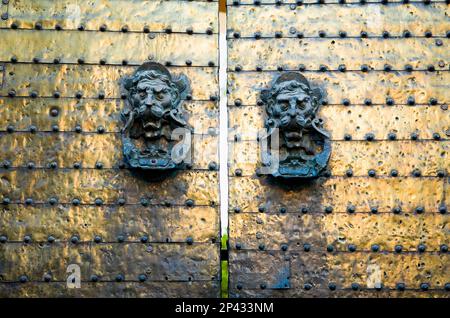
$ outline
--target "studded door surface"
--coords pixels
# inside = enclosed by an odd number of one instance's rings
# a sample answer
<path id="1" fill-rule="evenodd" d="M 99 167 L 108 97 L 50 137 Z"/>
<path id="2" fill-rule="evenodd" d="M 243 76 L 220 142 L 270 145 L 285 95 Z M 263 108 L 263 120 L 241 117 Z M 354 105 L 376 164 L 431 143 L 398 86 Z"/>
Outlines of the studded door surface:
<path id="1" fill-rule="evenodd" d="M 217 135 L 218 121 L 218 3 L 214 1 L 63 0 L 3 0 L 1 5 L 0 48 L 0 147 L 1 151 L 0 186 L 2 205 L 0 211 L 0 297 L 57 297 L 62 296 L 119 297 L 219 297 L 219 199 Z M 161 180 L 146 180 L 143 171 L 135 173 L 124 162 L 121 131 L 124 125 L 123 117 L 129 97 L 123 87 L 123 80 L 142 68 L 147 76 L 167 79 L 173 89 L 183 90 L 181 105 L 184 119 L 183 125 L 192 127 L 192 162 Z M 182 121 L 176 111 L 164 113 L 164 120 Z M 140 162 L 144 169 L 154 161 Z M 147 158 L 153 148 L 144 151 Z M 174 79 L 183 76 L 183 83 Z M 159 95 L 162 88 L 154 88 Z"/>
<path id="2" fill-rule="evenodd" d="M 317 1 L 228 0 L 228 63 L 229 167 L 230 296 L 235 297 L 387 297 L 448 297 L 450 288 L 448 199 L 450 186 L 448 177 L 450 122 L 448 110 L 450 77 L 449 68 L 450 23 L 448 1 L 369 1 Z M 283 130 L 288 152 L 300 147 L 305 134 L 315 131 L 331 139 L 331 155 L 324 170 L 313 180 L 311 161 L 291 161 L 270 176 L 261 172 L 264 167 L 256 131 L 263 129 L 268 131 L 277 123 Z M 295 127 L 304 127 L 302 136 L 291 133 L 288 118 L 284 122 L 283 107 L 291 107 L 292 94 L 299 86 L 303 90 L 296 96 L 301 102 L 296 107 L 303 109 L 310 99 L 315 101 L 314 89 L 321 91 L 318 118 L 297 111 Z M 281 113 L 271 106 L 280 104 Z"/>

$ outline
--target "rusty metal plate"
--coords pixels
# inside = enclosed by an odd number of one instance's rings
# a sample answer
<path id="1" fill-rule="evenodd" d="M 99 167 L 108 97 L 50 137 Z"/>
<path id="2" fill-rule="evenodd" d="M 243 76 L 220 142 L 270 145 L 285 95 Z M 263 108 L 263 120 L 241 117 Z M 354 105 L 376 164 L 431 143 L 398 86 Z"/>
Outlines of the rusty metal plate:
<path id="1" fill-rule="evenodd" d="M 383 70 L 385 64 L 390 64 L 394 70 L 403 70 L 406 64 L 411 64 L 414 69 L 427 69 L 428 65 L 434 65 L 438 70 L 448 68 L 450 57 L 449 49 L 444 45 L 439 46 L 435 44 L 436 39 L 420 38 L 407 38 L 403 39 L 395 38 L 384 39 L 380 38 L 367 38 L 363 39 L 353 38 L 339 39 L 311 38 L 299 39 L 283 38 L 277 39 L 265 38 L 260 40 L 248 39 L 236 39 L 229 42 L 228 49 L 229 58 L 228 63 L 229 69 L 235 69 L 236 65 L 241 66 L 243 70 L 255 70 L 257 66 L 262 66 L 264 70 L 276 70 L 280 65 L 285 69 L 296 70 L 301 63 L 309 70 L 319 70 L 320 66 L 324 65 L 330 69 L 336 70 L 340 64 L 345 64 L 348 70 L 359 70 L 363 64 L 367 65 L 370 69 Z"/>
<path id="2" fill-rule="evenodd" d="M 397 170 L 399 176 L 412 176 L 414 171 L 418 169 L 422 177 L 437 177 L 439 171 L 450 171 L 450 162 L 448 155 L 450 148 L 450 141 L 416 141 L 402 140 L 400 141 L 379 141 L 375 142 L 357 141 L 338 141 L 332 142 L 332 149 L 329 165 L 329 170 L 333 176 L 345 176 L 348 170 L 351 170 L 353 176 L 367 176 L 369 170 L 374 169 L 378 176 L 389 176 L 393 169 Z M 237 169 L 241 169 L 241 175 L 246 176 L 254 176 L 256 173 L 256 169 L 262 165 L 260 154 L 261 150 L 257 141 L 229 142 L 229 171 L 230 175 L 234 174 Z"/>
<path id="3" fill-rule="evenodd" d="M 212 242 L 216 240 L 219 232 L 218 212 L 216 207 L 198 206 L 192 207 L 174 206 L 170 207 L 133 205 L 114 205 L 99 207 L 85 205 L 81 206 L 74 206 L 63 204 L 50 205 L 48 202 L 34 206 L 12 205 L 0 209 L 0 235 L 6 235 L 9 241 L 22 241 L 26 235 L 31 236 L 32 240 L 38 242 L 45 242 L 51 234 L 58 241 L 69 241 L 72 236 L 76 235 L 83 241 L 93 241 L 95 236 L 100 236 L 104 242 L 115 242 L 120 235 L 128 241 L 138 242 L 146 235 L 148 242 L 185 242 L 189 236 L 196 242 Z"/>
<path id="4" fill-rule="evenodd" d="M 0 130 L 5 132 L 9 124 L 14 126 L 15 131 L 29 131 L 30 126 L 34 126 L 41 131 L 51 131 L 53 125 L 58 125 L 60 131 L 74 131 L 78 124 L 84 132 L 97 132 L 98 127 L 103 127 L 106 132 L 120 132 L 123 124 L 120 119 L 120 112 L 124 107 L 124 102 L 121 100 L 76 99 L 16 98 L 0 98 Z M 184 101 L 182 106 L 184 109 L 184 114 L 190 126 L 193 127 L 196 134 L 207 134 L 211 132 L 215 132 L 218 128 L 218 107 L 215 102 L 205 101 Z M 55 108 L 58 114 L 54 117 L 51 113 Z"/>
<path id="5" fill-rule="evenodd" d="M 428 30 L 434 36 L 441 36 L 445 38 L 449 21 L 450 23 L 448 5 L 444 3 L 433 3 L 428 5 L 421 3 L 412 3 L 408 4 L 398 3 L 389 3 L 389 5 L 381 5 L 377 3 L 369 3 L 365 5 L 358 4 L 348 5 L 332 5 L 328 6 L 318 5 L 292 6 L 285 5 L 275 6 L 264 5 L 260 6 L 232 6 L 228 8 L 228 36 L 233 36 L 233 32 L 239 32 L 241 37 L 254 37 L 254 32 L 260 32 L 260 37 L 273 37 L 276 32 L 282 32 L 282 37 L 297 37 L 299 31 L 306 37 L 318 36 L 319 31 L 324 31 L 327 36 L 336 37 L 340 36 L 339 31 L 346 31 L 345 36 L 360 36 L 360 31 L 366 31 L 369 36 L 381 36 L 384 31 L 389 32 L 391 36 L 402 36 L 405 30 L 410 31 L 412 35 L 423 36 Z M 435 23 L 440 21 L 448 23 Z"/>
<path id="6" fill-rule="evenodd" d="M 0 160 L 8 160 L 12 167 L 21 167 L 26 168 L 29 161 L 34 164 L 33 168 L 49 168 L 50 162 L 56 162 L 61 169 L 72 169 L 75 162 L 80 164 L 85 169 L 95 169 L 100 162 L 102 168 L 109 169 L 113 168 L 118 169 L 123 160 L 123 156 L 120 150 L 122 146 L 121 135 L 117 133 L 90 134 L 38 132 L 36 133 L 16 133 L 12 134 L 4 133 L 0 134 L 2 142 L 0 148 L 2 152 Z M 192 135 L 192 168 L 208 170 L 208 165 L 212 162 L 218 162 L 218 136 L 196 135 Z"/>
<path id="7" fill-rule="evenodd" d="M 406 104 L 409 96 L 414 97 L 415 103 L 428 104 L 431 98 L 437 99 L 438 103 L 449 103 L 449 88 L 450 72 L 420 72 L 416 71 L 409 73 L 403 72 L 329 72 L 325 73 L 315 72 L 303 73 L 313 85 L 322 87 L 326 94 L 326 98 L 329 104 L 342 104 L 344 99 L 348 99 L 351 104 L 365 104 L 366 99 L 370 99 L 373 104 L 385 104 L 388 97 L 392 98 L 395 104 Z M 230 105 L 237 99 L 241 100 L 243 105 L 255 105 L 263 88 L 268 87 L 276 76 L 277 72 L 229 72 L 228 77 L 229 101 Z"/>
<path id="8" fill-rule="evenodd" d="M 0 290 L 0 297 L 6 298 L 21 297 L 33 298 L 54 297 L 61 297 L 62 294 L 66 297 L 111 298 L 152 297 L 161 297 L 161 295 L 172 298 L 183 297 L 207 297 L 205 298 L 219 297 L 220 283 L 217 281 L 201 281 L 181 282 L 169 281 L 157 282 L 153 281 L 141 282 L 124 282 L 120 283 L 100 282 L 94 283 L 87 282 L 82 284 L 80 289 L 68 289 L 65 282 L 52 282 L 43 284 L 42 282 L 31 282 L 27 284 L 17 283 L 13 283 L 3 284 Z"/>
<path id="9" fill-rule="evenodd" d="M 193 66 L 208 66 L 209 62 L 218 63 L 218 42 L 215 36 L 196 34 L 191 35 L 177 33 L 169 34 L 153 33 L 147 34 L 143 33 L 103 32 L 65 31 L 12 30 L 1 29 L 0 34 L 2 41 L 2 50 L 0 54 L 0 61 L 9 61 L 13 55 L 21 62 L 31 62 L 36 56 L 42 62 L 53 63 L 55 58 L 60 59 L 60 63 L 77 63 L 81 57 L 84 63 L 97 64 L 102 57 L 110 64 L 122 64 L 124 60 L 131 64 L 139 65 L 146 61 L 149 57 L 156 62 L 163 63 L 169 62 L 175 65 L 185 65 L 185 60 L 191 60 Z M 183 42 L 183 50 L 177 47 Z"/>
<path id="10" fill-rule="evenodd" d="M 170 280 L 181 281 L 198 280 L 210 280 L 218 275 L 219 265 L 218 253 L 219 249 L 218 244 L 163 244 L 119 243 L 81 244 L 74 246 L 70 244 L 60 243 L 46 244 L 42 246 L 31 244 L 12 243 L 0 245 L 0 251 L 1 274 L 4 281 L 17 281 L 21 275 L 26 275 L 30 281 L 42 281 L 45 274 L 50 273 L 54 281 L 65 281 L 67 277 L 66 268 L 71 264 L 79 264 L 81 271 L 81 279 L 87 281 L 93 275 L 99 276 L 100 280 L 113 281 L 118 274 L 123 274 L 126 281 L 138 281 L 139 274 L 146 274 L 149 280 L 160 281 Z"/>
<path id="11" fill-rule="evenodd" d="M 30 96 L 31 92 L 35 91 L 39 97 L 52 97 L 55 91 L 59 92 L 62 98 L 67 97 L 74 98 L 79 91 L 86 98 L 97 98 L 101 92 L 104 94 L 106 99 L 111 98 L 120 98 L 122 93 L 120 89 L 120 79 L 133 73 L 137 68 L 133 66 L 95 65 L 59 65 L 27 64 L 7 64 L 5 78 L 5 82 L 0 94 L 7 95 L 10 90 L 14 90 L 17 96 Z M 188 77 L 191 83 L 192 93 L 192 99 L 197 100 L 209 100 L 211 95 L 216 96 L 218 91 L 218 76 L 216 68 L 208 67 L 171 67 L 170 70 L 175 74 L 183 73 Z"/>
<path id="12" fill-rule="evenodd" d="M 266 211 L 278 212 L 281 206 L 291 211 L 300 211 L 304 206 L 310 211 L 323 212 L 326 206 L 332 206 L 334 212 L 345 212 L 349 204 L 354 205 L 357 211 L 369 212 L 372 207 L 377 207 L 380 212 L 387 212 L 400 205 L 404 211 L 412 212 L 419 206 L 424 207 L 425 211 L 438 211 L 438 207 L 444 202 L 444 180 L 437 178 L 415 178 L 405 177 L 395 178 L 389 177 L 385 178 L 355 177 L 350 178 L 342 177 L 337 177 L 325 179 L 319 179 L 308 184 L 288 185 L 279 184 L 263 177 L 231 177 L 229 187 L 229 200 L 230 208 L 239 207 L 244 212 L 257 212 L 259 207 L 264 207 Z"/>
<path id="13" fill-rule="evenodd" d="M 252 289 L 259 288 L 266 289 L 286 289 L 290 288 L 290 266 L 291 268 L 290 258 L 277 252 L 256 253 L 252 252 L 242 252 L 238 253 L 231 253 L 229 262 L 233 264 L 230 282 L 230 286 L 234 286 L 241 285 L 246 288 Z M 252 262 L 248 262 L 250 258 Z"/>
<path id="14" fill-rule="evenodd" d="M 381 284 L 386 289 L 395 289 L 396 283 L 402 282 L 410 289 L 418 289 L 421 283 L 428 283 L 432 289 L 438 289 L 443 290 L 444 283 L 449 280 L 448 268 L 449 254 L 379 254 L 351 253 L 319 254 L 313 253 L 289 254 L 284 252 L 248 251 L 237 251 L 232 258 L 252 260 L 251 265 L 255 271 L 248 274 L 241 270 L 240 266 L 236 266 L 231 276 L 239 278 L 239 282 L 233 279 L 230 283 L 233 293 L 240 293 L 238 286 L 244 291 L 255 289 L 259 291 L 259 295 L 265 295 L 264 288 L 255 285 L 255 273 L 260 273 L 258 279 L 263 283 L 273 280 L 272 273 L 257 270 L 264 269 L 275 261 L 268 263 L 264 256 L 278 254 L 278 258 L 286 258 L 290 261 L 291 267 L 290 282 L 293 289 L 277 293 L 286 296 L 294 293 L 317 294 L 322 294 L 322 296 L 332 296 L 332 292 L 328 288 L 328 282 L 336 283 L 338 290 L 349 290 L 352 283 L 358 284 L 363 289 L 368 288 L 374 290 L 377 283 Z M 311 284 L 311 291 L 305 291 L 303 284 Z M 358 297 L 355 292 L 353 297 Z"/>
<path id="15" fill-rule="evenodd" d="M 20 28 L 30 29 L 35 28 L 35 24 L 39 22 L 43 29 L 54 29 L 57 25 L 64 29 L 76 30 L 80 25 L 84 25 L 86 30 L 100 30 L 102 26 L 106 26 L 105 31 L 121 31 L 123 26 L 127 26 L 129 31 L 140 32 L 146 27 L 151 31 L 165 31 L 168 27 L 174 32 L 184 32 L 190 27 L 197 33 L 206 33 L 207 29 L 217 32 L 218 20 L 218 2 L 194 1 L 173 1 L 107 0 L 84 0 L 80 1 L 66 0 L 61 1 L 43 0 L 38 1 L 22 0 L 20 1 L 12 1 L 9 7 L 9 19 L 17 23 Z"/>
<path id="16" fill-rule="evenodd" d="M 311 251 L 316 253 L 325 252 L 328 245 L 332 244 L 336 251 L 347 252 L 349 243 L 355 245 L 358 251 L 370 252 L 372 247 L 376 244 L 381 252 L 394 252 L 397 245 L 402 245 L 402 252 L 417 252 L 418 244 L 425 244 L 428 252 L 438 252 L 442 244 L 450 244 L 448 233 L 450 229 L 450 218 L 446 215 L 431 212 L 420 215 L 406 213 L 397 215 L 390 213 L 371 214 L 354 212 L 354 214 L 338 213 L 329 214 L 317 213 L 303 214 L 297 211 L 293 213 L 278 214 L 254 213 L 234 213 L 230 215 L 230 245 L 233 249 L 239 243 L 242 250 L 257 250 L 262 243 L 266 250 L 281 250 L 284 244 L 289 251 L 304 251 L 306 243 Z"/>
<path id="17" fill-rule="evenodd" d="M 414 106 L 401 105 L 389 106 L 384 105 L 370 106 L 355 106 L 332 105 L 320 107 L 319 115 L 324 121 L 324 126 L 331 135 L 333 140 L 344 140 L 347 133 L 354 140 L 364 140 L 368 133 L 374 134 L 375 140 L 389 140 L 389 133 L 394 133 L 397 140 L 410 139 L 412 133 L 417 133 L 420 140 L 434 139 L 433 134 L 438 133 L 442 139 L 450 138 L 450 114 L 447 107 L 418 105 Z M 234 138 L 234 135 L 239 135 L 242 140 L 256 140 L 256 132 L 264 127 L 265 111 L 263 107 L 257 106 L 245 106 L 243 107 L 232 107 L 228 108 L 230 133 L 230 139 Z"/>
<path id="18" fill-rule="evenodd" d="M 93 204 L 96 198 L 102 199 L 104 203 L 116 203 L 119 198 L 124 198 L 126 202 L 135 204 L 140 203 L 143 198 L 148 200 L 150 204 L 163 204 L 167 202 L 173 205 L 184 205 L 186 200 L 191 199 L 198 205 L 208 205 L 219 202 L 217 172 L 205 171 L 183 171 L 160 182 L 150 182 L 140 179 L 126 170 L 68 169 L 47 170 L 39 169 L 29 171 L 23 170 L 0 171 L 0 196 L 9 197 L 13 201 L 24 202 L 26 198 L 32 198 L 36 202 L 47 202 L 50 197 L 56 197 L 63 203 L 72 202 L 73 198 L 78 198 L 82 204 Z"/>

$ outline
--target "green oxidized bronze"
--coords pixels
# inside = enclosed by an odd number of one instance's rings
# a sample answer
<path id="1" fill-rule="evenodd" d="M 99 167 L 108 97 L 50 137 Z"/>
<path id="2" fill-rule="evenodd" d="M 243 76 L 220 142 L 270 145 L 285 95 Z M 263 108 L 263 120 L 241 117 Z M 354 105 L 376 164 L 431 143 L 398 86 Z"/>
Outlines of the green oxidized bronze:
<path id="1" fill-rule="evenodd" d="M 262 155 L 262 162 L 264 166 L 272 167 L 270 174 L 275 177 L 288 178 L 314 178 L 319 177 L 326 167 L 331 151 L 330 137 L 323 127 L 323 120 L 316 117 L 322 98 L 320 89 L 312 89 L 304 76 L 295 72 L 288 72 L 277 78 L 272 87 L 261 92 L 261 98 L 265 105 L 268 117 L 265 123 L 266 134 L 262 140 L 267 142 L 267 151 L 263 150 Z M 280 139 L 274 141 L 274 137 Z"/>
<path id="2" fill-rule="evenodd" d="M 166 67 L 158 63 L 148 62 L 139 67 L 133 75 L 123 80 L 123 87 L 127 92 L 126 107 L 121 113 L 124 124 L 122 132 L 124 162 L 131 168 L 136 169 L 165 171 L 184 168 L 185 163 L 185 147 L 176 147 L 180 136 L 186 137 L 184 132 L 189 133 L 189 128 L 183 116 L 181 107 L 183 100 L 190 93 L 189 82 L 185 75 L 172 76 Z"/>

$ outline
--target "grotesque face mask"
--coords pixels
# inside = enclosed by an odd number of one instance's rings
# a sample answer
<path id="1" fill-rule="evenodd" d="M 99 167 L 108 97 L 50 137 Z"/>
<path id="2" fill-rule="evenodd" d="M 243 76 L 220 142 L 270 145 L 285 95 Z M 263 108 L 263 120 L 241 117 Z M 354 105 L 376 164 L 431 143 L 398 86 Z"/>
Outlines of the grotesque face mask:
<path id="1" fill-rule="evenodd" d="M 124 151 L 125 158 L 131 167 L 150 169 L 164 169 L 173 168 L 177 166 L 170 157 L 175 140 L 172 140 L 172 133 L 174 129 L 187 126 L 182 114 L 181 104 L 183 99 L 189 92 L 189 82 L 185 76 L 173 77 L 165 67 L 156 63 L 145 63 L 130 77 L 123 80 L 123 87 L 127 92 L 126 107 L 122 113 L 122 117 L 125 124 L 123 129 Z"/>
<path id="2" fill-rule="evenodd" d="M 329 137 L 322 127 L 322 120 L 316 117 L 322 95 L 319 89 L 312 89 L 306 79 L 300 73 L 290 72 L 284 74 L 277 78 L 272 87 L 262 91 L 261 98 L 266 107 L 267 119 L 265 124 L 269 138 L 276 129 L 280 139 L 277 143 L 280 147 L 279 151 L 284 157 L 280 158 L 279 169 L 271 175 L 286 177 L 316 177 L 325 166 L 329 156 Z"/>

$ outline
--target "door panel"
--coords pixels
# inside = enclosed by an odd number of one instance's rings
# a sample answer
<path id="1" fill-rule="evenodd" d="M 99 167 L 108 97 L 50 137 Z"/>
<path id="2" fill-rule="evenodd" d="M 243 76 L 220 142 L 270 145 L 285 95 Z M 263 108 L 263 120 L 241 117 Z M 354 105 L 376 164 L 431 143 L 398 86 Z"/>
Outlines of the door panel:
<path id="1" fill-rule="evenodd" d="M 228 0 L 228 57 L 229 175 L 230 297 L 449 297 L 444 285 L 450 281 L 448 266 L 449 222 L 445 204 L 448 192 L 448 99 L 448 5 L 441 3 L 376 3 L 362 4 L 354 0 L 342 5 L 334 1 L 304 1 L 302 6 L 296 1 L 234 1 Z M 262 129 L 267 131 L 278 118 L 268 114 L 271 96 L 282 96 L 274 102 L 282 104 L 298 86 L 283 83 L 299 77 L 290 72 L 302 73 L 312 88 L 321 90 L 323 98 L 317 114 L 323 121 L 323 128 L 330 136 L 331 153 L 326 171 L 316 179 L 285 181 L 265 175 L 261 171 L 267 161 L 262 161 Z M 400 282 L 406 286 L 406 291 L 397 291 Z M 270 87 L 277 87 L 278 91 L 269 91 Z"/>
<path id="2" fill-rule="evenodd" d="M 16 0 L 2 2 L 1 12 L 7 13 L 0 22 L 1 53 L 0 122 L 0 196 L 3 201 L 0 210 L 0 297 L 218 297 L 220 293 L 220 237 L 218 159 L 218 3 L 210 1 L 40 1 Z M 192 129 L 192 162 L 185 170 L 177 171 L 163 179 L 151 180 L 129 169 L 124 163 L 121 113 L 128 103 L 122 81 L 137 71 L 143 62 L 154 62 L 165 66 L 172 76 L 183 74 L 189 81 L 191 93 L 183 96 L 181 108 L 187 123 Z M 67 267 L 72 264 L 80 266 L 81 287 L 70 289 L 66 283 Z"/>

